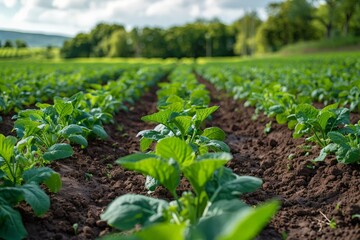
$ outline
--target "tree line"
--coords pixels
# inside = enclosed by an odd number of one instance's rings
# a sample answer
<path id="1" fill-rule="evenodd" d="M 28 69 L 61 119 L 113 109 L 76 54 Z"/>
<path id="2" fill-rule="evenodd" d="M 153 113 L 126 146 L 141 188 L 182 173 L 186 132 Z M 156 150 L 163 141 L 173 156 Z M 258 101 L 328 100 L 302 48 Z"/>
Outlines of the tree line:
<path id="1" fill-rule="evenodd" d="M 61 50 L 62 56 L 66 58 L 85 57 L 153 57 L 164 58 L 173 57 L 177 58 L 188 57 L 218 56 L 251 55 L 257 52 L 270 52 L 277 51 L 284 46 L 301 41 L 328 39 L 343 36 L 360 36 L 360 0 L 286 0 L 282 2 L 270 3 L 267 7 L 268 18 L 265 22 L 260 19 L 256 12 L 249 12 L 230 25 L 226 25 L 217 19 L 209 20 L 200 19 L 194 22 L 180 26 L 176 26 L 165 29 L 154 27 L 137 28 L 127 31 L 123 25 L 101 23 L 96 26 L 88 33 L 77 34 L 74 38 L 65 42 Z"/>
<path id="2" fill-rule="evenodd" d="M 0 40 L 0 48 L 16 48 L 18 49 L 23 48 L 27 48 L 28 46 L 28 44 L 23 40 L 18 39 L 14 41 L 9 40 L 5 40 L 3 44 Z"/>

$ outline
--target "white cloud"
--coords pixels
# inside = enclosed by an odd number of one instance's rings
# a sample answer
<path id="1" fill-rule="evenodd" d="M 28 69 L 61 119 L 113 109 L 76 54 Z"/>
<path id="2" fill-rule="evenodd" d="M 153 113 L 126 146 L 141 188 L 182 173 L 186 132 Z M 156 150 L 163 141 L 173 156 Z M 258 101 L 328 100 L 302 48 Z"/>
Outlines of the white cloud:
<path id="1" fill-rule="evenodd" d="M 5 6 L 5 7 L 10 8 L 14 7 L 17 3 L 17 0 L 4 0 L 2 1 Z"/>
<path id="2" fill-rule="evenodd" d="M 101 22 L 117 23 L 124 24 L 127 28 L 137 26 L 153 26 L 168 27 L 174 25 L 178 25 L 193 21 L 198 18 L 218 18 L 226 23 L 230 23 L 243 15 L 245 11 L 256 9 L 263 19 L 266 14 L 264 7 L 273 0 L 0 0 L 0 15 L 6 11 L 6 9 L 1 8 L 1 3 L 14 12 L 9 19 L 7 19 L 5 28 L 12 26 L 26 26 L 36 30 L 41 26 L 44 27 L 44 31 L 48 31 L 52 32 L 65 29 L 65 34 L 75 34 L 81 31 L 89 31 L 96 23 Z M 10 12 L 6 12 L 8 17 Z"/>

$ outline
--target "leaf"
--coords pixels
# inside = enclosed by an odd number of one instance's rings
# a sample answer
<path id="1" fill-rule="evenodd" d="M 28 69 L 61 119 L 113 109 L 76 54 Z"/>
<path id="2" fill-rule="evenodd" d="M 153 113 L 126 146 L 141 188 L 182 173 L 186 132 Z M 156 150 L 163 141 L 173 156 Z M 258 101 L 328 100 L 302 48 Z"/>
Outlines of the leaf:
<path id="1" fill-rule="evenodd" d="M 317 109 L 309 104 L 299 104 L 296 108 L 296 118 L 299 123 L 305 123 L 309 121 L 311 119 L 316 119 L 319 112 Z"/>
<path id="2" fill-rule="evenodd" d="M 287 115 L 286 113 L 281 113 L 283 114 L 278 114 L 276 115 L 276 119 L 277 123 L 281 124 L 285 124 L 288 120 Z"/>
<path id="3" fill-rule="evenodd" d="M 73 155 L 73 151 L 72 147 L 68 144 L 62 143 L 57 143 L 48 148 L 48 150 L 43 154 L 43 158 L 48 161 L 58 160 L 59 159 L 63 159 L 69 157 Z"/>
<path id="4" fill-rule="evenodd" d="M 327 134 L 328 136 L 331 140 L 333 142 L 343 147 L 347 147 L 348 146 L 347 141 L 347 140 L 341 133 L 332 131 Z"/>
<path id="5" fill-rule="evenodd" d="M 225 214 L 228 213 L 233 213 L 242 209 L 242 208 L 246 208 L 249 206 L 242 201 L 238 199 L 232 199 L 230 200 L 221 200 L 213 202 L 209 208 L 207 212 L 206 217 L 212 216 Z"/>
<path id="6" fill-rule="evenodd" d="M 212 107 L 201 109 L 197 109 L 196 111 L 195 120 L 197 124 L 196 125 L 198 126 L 207 118 L 220 107 L 218 106 L 212 106 Z"/>
<path id="7" fill-rule="evenodd" d="M 233 173 L 231 169 L 225 167 L 216 171 L 211 180 L 207 182 L 206 187 L 206 191 L 209 197 L 214 201 L 225 199 L 231 199 L 238 198 L 242 194 L 252 192 L 256 190 L 261 187 L 262 183 L 263 183 L 261 179 L 255 177 L 249 176 L 239 176 Z"/>
<path id="8" fill-rule="evenodd" d="M 173 166 L 169 161 L 165 161 L 157 157 L 159 156 L 152 154 L 148 154 L 141 153 L 137 154 L 134 154 L 123 157 L 117 160 L 116 162 L 121 165 L 131 170 L 134 170 L 143 174 L 148 175 L 156 179 L 163 185 L 173 193 L 178 185 L 180 180 L 180 174 L 176 167 Z"/>
<path id="9" fill-rule="evenodd" d="M 225 132 L 221 129 L 217 127 L 210 127 L 205 129 L 202 135 L 210 139 L 215 140 L 224 141 L 225 139 Z"/>
<path id="10" fill-rule="evenodd" d="M 182 135 L 186 135 L 188 132 L 188 131 L 192 124 L 192 117 L 188 116 L 179 116 L 172 120 L 172 121 L 178 128 L 180 131 Z"/>
<path id="11" fill-rule="evenodd" d="M 17 141 L 17 140 L 15 137 L 11 136 L 6 137 L 2 134 L 0 134 L 0 156 L 5 160 L 8 162 L 10 162 L 12 157 L 14 154 L 14 147 Z"/>
<path id="12" fill-rule="evenodd" d="M 168 207 L 168 203 L 166 201 L 140 195 L 126 194 L 115 199 L 107 208 L 105 212 L 101 215 L 101 219 L 107 221 L 109 225 L 110 225 L 120 230 L 129 230 L 135 227 L 136 224 L 140 224 L 144 226 L 149 225 L 147 224 L 158 222 L 163 220 L 163 210 Z"/>
<path id="13" fill-rule="evenodd" d="M 153 142 L 153 140 L 148 138 L 142 137 L 140 140 L 140 150 L 143 152 L 147 150 L 148 148 L 149 150 L 149 148 Z"/>
<path id="14" fill-rule="evenodd" d="M 331 112 L 327 111 L 322 111 L 324 110 L 320 111 L 318 118 L 318 121 L 320 125 L 322 130 L 325 131 L 326 127 L 327 127 L 328 121 L 330 118 L 335 117 L 335 114 Z"/>
<path id="15" fill-rule="evenodd" d="M 191 147 L 184 141 L 176 137 L 168 137 L 170 138 L 165 138 L 159 141 L 157 145 L 156 146 L 156 153 L 160 156 L 165 159 L 174 159 L 181 166 L 183 166 L 191 164 L 194 160 L 195 155 Z"/>
<path id="16" fill-rule="evenodd" d="M 215 170 L 225 165 L 228 161 L 232 159 L 231 155 L 227 153 L 208 153 L 197 158 L 195 162 L 189 165 L 182 169 L 185 176 L 190 182 L 197 194 L 201 195 L 200 194 L 206 183 L 212 176 L 214 174 Z"/>
<path id="17" fill-rule="evenodd" d="M 225 227 L 218 238 L 218 240 L 231 240 L 235 239 L 240 240 L 254 239 L 264 226 L 270 221 L 272 217 L 277 211 L 279 207 L 279 201 L 271 201 L 255 208 L 248 208 L 243 211 L 239 211 L 230 221 Z"/>
<path id="18" fill-rule="evenodd" d="M 210 148 L 214 151 L 221 151 L 225 152 L 230 153 L 230 149 L 228 145 L 225 143 L 221 141 L 215 140 L 210 140 L 209 142 L 204 145 Z"/>
<path id="19" fill-rule="evenodd" d="M 164 223 L 158 223 L 160 224 L 153 225 L 143 229 L 139 232 L 134 235 L 139 239 L 144 240 L 167 240 L 171 239 L 172 240 L 184 240 L 185 238 L 185 233 L 186 225 L 184 224 L 178 225 L 180 224 Z"/>
<path id="20" fill-rule="evenodd" d="M 50 168 L 46 167 L 42 167 L 38 168 L 33 168 L 25 171 L 22 176 L 26 184 L 27 183 L 34 183 L 39 184 L 43 183 L 49 188 L 51 192 L 57 192 L 61 189 L 62 185 L 60 174 L 59 174 Z"/>
<path id="21" fill-rule="evenodd" d="M 73 106 L 71 102 L 70 101 L 66 101 L 63 99 L 59 97 L 55 97 L 54 100 L 54 107 L 57 112 L 60 116 L 61 117 L 68 116 L 66 115 L 71 115 L 73 111 Z"/>
<path id="22" fill-rule="evenodd" d="M 167 125 L 168 121 L 170 117 L 173 112 L 174 111 L 168 110 L 165 110 L 161 111 L 154 113 L 150 115 L 145 116 L 141 118 L 143 121 L 150 122 L 159 123 L 165 125 Z"/>
<path id="23" fill-rule="evenodd" d="M 85 137 L 81 136 L 83 135 L 72 134 L 67 138 L 71 141 L 70 142 L 78 144 L 82 146 L 86 147 L 88 146 L 88 142 Z"/>
<path id="24" fill-rule="evenodd" d="M 47 212 L 50 207 L 50 200 L 49 198 L 43 190 L 37 185 L 33 183 L 29 183 L 31 184 L 24 184 L 21 188 L 24 194 L 24 198 L 27 203 L 31 206 L 37 216 L 40 216 Z"/>
<path id="25" fill-rule="evenodd" d="M 108 135 L 102 126 L 98 125 L 94 125 L 92 129 L 93 132 L 101 139 L 107 139 L 108 137 Z"/>
<path id="26" fill-rule="evenodd" d="M 334 112 L 336 116 L 336 121 L 335 119 L 334 126 L 337 127 L 339 125 L 343 125 L 350 124 L 350 113 L 349 109 L 345 108 L 337 108 L 339 109 L 334 109 L 333 112 Z"/>
<path id="27" fill-rule="evenodd" d="M 26 229 L 25 228 L 22 222 L 22 220 L 21 216 L 19 212 L 12 208 L 12 206 L 7 203 L 4 199 L 0 198 L 0 238 L 5 239 L 10 239 L 17 240 L 24 239 L 27 235 Z"/>
<path id="28" fill-rule="evenodd" d="M 78 125 L 74 124 L 71 124 L 67 126 L 62 129 L 59 133 L 63 135 L 68 136 L 74 134 L 81 133 L 83 132 L 82 128 Z"/>
<path id="29" fill-rule="evenodd" d="M 349 164 L 353 163 L 360 162 L 360 148 L 352 148 L 347 151 L 344 157 L 339 157 L 337 158 L 339 162 L 346 163 L 344 164 Z"/>

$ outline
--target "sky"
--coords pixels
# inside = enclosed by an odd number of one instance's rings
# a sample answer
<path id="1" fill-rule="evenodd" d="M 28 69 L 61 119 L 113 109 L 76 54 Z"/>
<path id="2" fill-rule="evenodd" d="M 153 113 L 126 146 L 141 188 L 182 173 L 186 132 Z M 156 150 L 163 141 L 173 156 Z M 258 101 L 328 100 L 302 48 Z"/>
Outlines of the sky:
<path id="1" fill-rule="evenodd" d="M 199 18 L 211 19 L 216 17 L 225 23 L 229 24 L 242 16 L 246 11 L 255 10 L 261 18 L 266 19 L 266 7 L 269 2 L 274 2 L 274 0 L 0 0 L 0 29 L 17 30 L 30 32 L 51 33 L 73 36 L 80 32 L 87 32 L 99 22 L 116 23 L 123 24 L 128 30 L 134 27 L 155 26 L 166 28 L 172 26 L 179 25 L 193 21 Z"/>

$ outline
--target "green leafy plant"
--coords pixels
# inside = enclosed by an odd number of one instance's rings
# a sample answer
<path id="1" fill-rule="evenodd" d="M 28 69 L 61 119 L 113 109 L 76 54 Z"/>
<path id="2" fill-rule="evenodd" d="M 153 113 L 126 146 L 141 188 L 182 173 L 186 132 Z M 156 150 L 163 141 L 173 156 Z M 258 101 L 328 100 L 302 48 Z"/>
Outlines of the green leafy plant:
<path id="1" fill-rule="evenodd" d="M 337 108 L 339 104 L 330 105 L 320 110 L 308 104 L 301 104 L 296 107 L 296 113 L 287 117 L 290 119 L 296 119 L 297 123 L 294 130 L 293 137 L 295 138 L 299 138 L 305 135 L 310 136 L 305 140 L 311 141 L 316 143 L 322 147 L 325 147 L 329 142 L 329 138 L 326 136 L 329 132 L 338 130 L 346 124 L 350 124 L 350 119 L 349 110 L 345 108 Z"/>
<path id="2" fill-rule="evenodd" d="M 38 217 L 42 215 L 50 208 L 50 202 L 49 198 L 39 185 L 44 184 L 53 192 L 58 192 L 61 187 L 60 175 L 51 169 L 46 167 L 36 168 L 29 166 L 24 156 L 18 151 L 19 143 L 17 145 L 17 138 L 10 136 L 6 137 L 0 133 L 0 200 L 1 204 L 0 219 L 1 224 L 0 231 L 0 237 L 6 239 L 23 239 L 26 235 L 26 231 L 22 223 L 21 217 L 18 211 L 12 208 L 21 202 L 24 201 L 30 205 Z"/>
<path id="3" fill-rule="evenodd" d="M 199 153 L 209 152 L 207 150 L 229 152 L 230 150 L 228 146 L 223 142 L 225 138 L 225 133 L 219 128 L 215 127 L 211 127 L 201 130 L 201 127 L 206 119 L 215 111 L 219 108 L 216 106 L 199 109 L 187 109 L 177 112 L 169 109 L 160 111 L 156 113 L 143 117 L 142 120 L 152 122 L 158 123 L 154 130 L 146 130 L 139 132 L 138 136 L 142 136 L 140 142 L 141 150 L 143 151 L 147 150 L 153 141 L 158 141 L 164 138 L 175 136 L 191 144 L 195 151 Z"/>
<path id="4" fill-rule="evenodd" d="M 257 210 L 264 213 L 257 213 L 237 198 L 240 194 L 253 191 L 261 186 L 261 180 L 251 177 L 243 178 L 234 174 L 231 170 L 223 167 L 231 158 L 230 153 L 209 153 L 197 156 L 188 143 L 174 136 L 160 140 L 156 146 L 155 152 L 146 154 L 142 153 L 134 154 L 121 158 L 116 162 L 127 168 L 137 171 L 154 178 L 170 191 L 176 200 L 169 203 L 165 201 L 139 195 L 124 195 L 115 200 L 102 215 L 102 219 L 106 220 L 111 225 L 122 230 L 130 230 L 137 224 L 144 226 L 144 235 L 141 231 L 139 236 L 144 236 L 147 231 L 162 225 L 154 225 L 155 223 L 168 224 L 176 224 L 183 232 L 185 227 L 189 228 L 190 240 L 194 236 L 203 236 L 199 239 L 223 239 L 230 239 L 246 229 L 246 218 L 255 215 L 263 215 L 254 223 L 254 228 L 249 233 L 248 239 L 254 236 L 276 211 L 278 203 L 274 202 L 266 207 L 268 213 L 261 207 Z M 226 225 L 222 225 L 224 231 L 222 236 L 221 227 L 217 226 L 219 231 L 210 233 L 204 230 L 218 220 L 217 224 L 227 219 L 232 225 L 232 235 L 225 231 Z M 176 189 L 179 184 L 181 174 L 189 181 L 195 193 L 185 192 L 179 198 Z M 209 234 L 214 234 L 213 238 L 207 238 Z M 226 214 L 226 218 L 221 217 Z M 141 237 L 140 239 L 150 239 Z M 236 211 L 245 211 L 241 213 Z"/>

